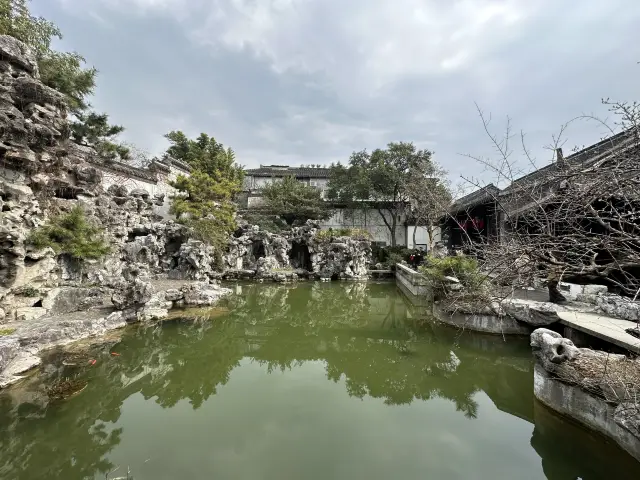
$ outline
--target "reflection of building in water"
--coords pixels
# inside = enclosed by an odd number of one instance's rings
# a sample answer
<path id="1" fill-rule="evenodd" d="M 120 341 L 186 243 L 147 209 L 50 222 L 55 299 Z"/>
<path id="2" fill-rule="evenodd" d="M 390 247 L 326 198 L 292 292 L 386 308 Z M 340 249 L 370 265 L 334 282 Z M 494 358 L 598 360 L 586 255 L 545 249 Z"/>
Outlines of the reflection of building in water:
<path id="1" fill-rule="evenodd" d="M 375 398 L 379 407 L 431 402 L 435 410 L 420 407 L 418 419 L 424 419 L 425 435 L 431 435 L 428 412 L 442 412 L 471 419 L 485 417 L 510 424 L 499 432 L 510 434 L 520 444 L 495 454 L 499 462 L 501 455 L 536 455 L 528 450 L 529 434 L 532 430 L 531 444 L 540 456 L 548 479 L 639 478 L 637 465 L 629 464 L 597 438 L 593 444 L 590 436 L 561 420 L 556 427 L 533 410 L 532 361 L 527 338 L 513 339 L 463 332 L 433 323 L 400 327 L 407 310 L 393 284 L 355 284 L 345 283 L 303 283 L 296 286 L 244 285 L 240 296 L 229 298 L 229 312 L 206 322 L 177 321 L 164 323 L 162 327 L 137 329 L 127 333 L 116 347 L 123 355 L 110 358 L 108 351 L 100 351 L 99 362 L 88 370 L 92 380 L 79 397 L 60 408 L 47 408 L 47 404 L 10 405 L 10 396 L 0 396 L 0 442 L 4 454 L 0 477 L 21 480 L 36 478 L 93 478 L 100 469 L 114 469 L 107 461 L 119 442 L 137 405 L 144 412 L 135 421 L 161 422 L 187 412 L 205 416 L 213 410 L 217 418 L 224 417 L 231 429 L 242 428 L 247 419 L 234 417 L 236 406 L 221 410 L 234 388 L 243 405 L 256 412 L 270 406 L 262 395 L 278 390 L 278 404 L 287 408 L 298 400 L 284 386 L 301 385 L 302 364 L 317 366 L 317 378 L 304 377 L 303 389 L 313 385 L 312 396 L 327 386 L 304 382 L 335 381 L 332 390 L 340 389 L 338 397 Z M 395 311 L 397 329 L 381 323 L 382 315 Z M 67 373 L 47 364 L 42 373 L 59 379 Z M 476 422 L 463 420 L 462 433 L 478 428 Z M 400 409 L 391 408 L 384 420 L 397 421 Z M 511 438 L 487 438 L 510 446 Z M 280 383 L 294 370 L 291 383 Z M 74 441 L 61 441 L 61 430 Z M 498 414 L 491 404 L 511 416 Z M 335 417 L 335 410 L 322 413 Z M 168 442 L 174 454 L 177 447 Z M 207 408 L 199 409 L 214 398 Z"/>

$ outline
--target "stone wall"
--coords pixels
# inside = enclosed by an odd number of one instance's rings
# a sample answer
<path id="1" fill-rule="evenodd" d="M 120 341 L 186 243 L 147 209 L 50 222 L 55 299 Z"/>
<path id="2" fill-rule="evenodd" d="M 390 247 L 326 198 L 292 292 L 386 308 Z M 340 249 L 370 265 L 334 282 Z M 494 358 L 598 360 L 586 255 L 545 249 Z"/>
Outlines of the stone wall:
<path id="1" fill-rule="evenodd" d="M 259 227 L 246 224 L 242 225 L 231 240 L 229 253 L 223 257 L 227 276 L 241 275 L 262 278 L 271 278 L 278 281 L 288 280 L 301 277 L 327 279 L 363 279 L 368 277 L 368 271 L 371 260 L 371 242 L 367 240 L 360 240 L 348 237 L 339 237 L 329 238 L 318 236 L 320 229 L 318 223 L 308 222 L 306 226 L 293 228 L 289 231 L 278 234 L 261 231 Z"/>
<path id="2" fill-rule="evenodd" d="M 540 328 L 531 333 L 531 344 L 536 361 L 534 383 L 534 393 L 537 399 L 552 409 L 581 423 L 586 426 L 611 438 L 634 457 L 640 461 L 640 365 L 640 359 L 583 348 L 577 348 L 572 341 L 551 330 Z"/>
<path id="3" fill-rule="evenodd" d="M 168 200 L 179 192 L 168 183 L 174 181 L 178 175 L 189 176 L 190 172 L 186 166 L 175 160 L 168 158 L 161 161 L 155 160 L 145 168 L 140 168 L 119 162 L 103 162 L 90 160 L 102 173 L 101 184 L 104 190 L 108 190 L 112 185 L 125 187 L 129 192 L 136 191 L 146 191 L 151 198 L 162 198 Z M 169 200 L 155 206 L 153 211 L 165 219 L 173 218 L 169 213 Z"/>

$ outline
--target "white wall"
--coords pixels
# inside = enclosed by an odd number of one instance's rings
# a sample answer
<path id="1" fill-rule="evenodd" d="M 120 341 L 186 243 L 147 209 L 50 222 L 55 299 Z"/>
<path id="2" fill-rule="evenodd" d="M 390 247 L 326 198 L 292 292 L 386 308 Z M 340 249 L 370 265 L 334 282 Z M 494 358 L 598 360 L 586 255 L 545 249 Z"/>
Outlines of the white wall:
<path id="1" fill-rule="evenodd" d="M 258 190 L 276 181 L 281 181 L 288 175 L 284 172 L 282 176 L 264 177 L 247 175 L 245 177 L 243 185 L 246 190 Z M 329 180 L 326 178 L 315 178 L 317 179 L 303 180 L 298 180 L 304 183 L 313 186 L 321 190 L 322 197 L 325 198 Z"/>
<path id="2" fill-rule="evenodd" d="M 322 229 L 359 228 L 369 231 L 376 242 L 384 242 L 388 245 L 392 245 L 390 232 L 379 212 L 375 209 L 359 210 L 337 209 L 332 217 L 326 221 L 320 222 Z M 406 245 L 406 229 L 402 222 L 405 220 L 401 218 L 396 227 L 396 245 Z M 389 224 L 391 224 L 390 214 L 384 212 Z"/>
<path id="3" fill-rule="evenodd" d="M 244 187 L 249 190 L 253 190 L 260 189 L 270 184 L 275 180 L 280 180 L 284 177 L 260 177 L 246 176 L 244 180 Z"/>
<path id="4" fill-rule="evenodd" d="M 407 226 L 407 248 L 424 248 L 428 250 L 430 244 L 428 231 L 426 227 L 420 226 Z M 440 229 L 435 227 L 434 234 L 434 242 L 440 241 Z M 413 242 L 413 237 L 414 229 L 416 232 L 416 246 Z"/>
<path id="5" fill-rule="evenodd" d="M 141 189 L 146 191 L 152 197 L 163 193 L 165 197 L 163 206 L 154 206 L 154 212 L 160 215 L 164 218 L 170 218 L 169 211 L 171 197 L 178 193 L 176 189 L 170 186 L 168 182 L 176 179 L 179 174 L 189 176 L 188 172 L 172 167 L 169 173 L 164 175 L 158 173 L 157 177 L 158 181 L 156 182 L 135 177 L 130 177 L 123 173 L 115 172 L 107 168 L 100 168 L 100 166 L 94 165 L 102 171 L 103 175 L 102 185 L 105 190 L 114 184 L 122 185 L 126 187 L 129 192 L 135 189 Z"/>
<path id="6" fill-rule="evenodd" d="M 326 198 L 326 193 L 329 181 L 329 179 L 323 178 L 319 178 L 315 179 L 310 179 L 309 184 L 317 188 L 321 191 L 321 194 L 322 198 Z"/>
<path id="7" fill-rule="evenodd" d="M 328 220 L 320 222 L 321 229 L 360 228 L 370 232 L 375 242 L 384 242 L 387 246 L 392 244 L 390 232 L 377 209 L 359 210 L 337 209 L 332 217 Z M 284 171 L 282 177 L 261 177 L 246 175 L 244 182 L 244 189 L 257 191 L 273 182 L 282 180 L 287 175 Z M 396 227 L 396 245 L 406 245 L 407 239 L 407 233 L 404 223 L 404 218 L 400 218 Z M 329 182 L 329 178 L 317 178 L 303 181 L 320 189 L 324 199 L 326 196 L 326 191 Z M 248 208 L 257 207 L 264 203 L 261 196 L 249 196 L 247 203 Z M 390 215 L 385 211 L 385 217 L 390 225 L 392 223 Z"/>
<path id="8" fill-rule="evenodd" d="M 249 196 L 247 202 L 247 206 L 248 208 L 252 208 L 262 206 L 265 204 L 264 198 L 261 196 Z"/>
<path id="9" fill-rule="evenodd" d="M 165 193 L 167 189 L 171 188 L 166 184 L 162 185 L 157 183 L 137 178 L 127 177 L 125 174 L 101 169 L 103 173 L 103 178 L 102 185 L 105 190 L 109 188 L 113 184 L 125 186 L 129 192 L 135 189 L 141 189 L 147 191 L 152 197 L 159 193 Z"/>
<path id="10" fill-rule="evenodd" d="M 177 193 L 177 190 L 169 185 L 168 181 L 174 181 L 179 174 L 189 176 L 188 172 L 173 168 L 172 167 L 167 175 L 157 175 L 157 182 L 136 177 L 131 177 L 124 173 L 116 172 L 107 168 L 96 167 L 102 171 L 103 175 L 103 179 L 102 184 L 105 190 L 114 184 L 123 185 L 130 191 L 134 189 L 142 189 L 148 192 L 152 197 L 159 194 L 164 194 L 166 198 Z"/>

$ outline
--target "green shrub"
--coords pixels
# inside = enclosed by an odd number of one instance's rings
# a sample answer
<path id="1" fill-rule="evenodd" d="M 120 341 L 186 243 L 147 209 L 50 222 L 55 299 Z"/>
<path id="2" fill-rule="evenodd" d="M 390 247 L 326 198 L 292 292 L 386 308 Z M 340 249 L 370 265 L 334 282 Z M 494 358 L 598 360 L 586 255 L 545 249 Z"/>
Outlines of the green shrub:
<path id="1" fill-rule="evenodd" d="M 383 263 L 387 270 L 388 269 L 394 270 L 395 269 L 395 265 L 399 263 L 402 263 L 405 259 L 402 254 L 394 252 L 390 252 L 392 253 L 388 254 L 387 258 Z"/>
<path id="2" fill-rule="evenodd" d="M 457 278 L 463 286 L 467 292 L 476 292 L 481 289 L 487 277 L 481 273 L 476 259 L 466 256 L 450 256 L 443 258 L 438 258 L 428 257 L 426 264 L 419 269 L 431 282 L 435 290 L 443 290 L 446 282 L 444 277 L 448 276 Z"/>
<path id="3" fill-rule="evenodd" d="M 109 253 L 110 249 L 103 236 L 103 230 L 89 222 L 82 207 L 76 206 L 69 213 L 56 216 L 47 224 L 33 231 L 26 241 L 37 248 L 51 247 L 58 254 L 65 254 L 79 260 L 101 258 Z"/>
<path id="4" fill-rule="evenodd" d="M 231 226 L 229 225 L 222 226 L 220 220 L 216 218 L 205 218 L 201 219 L 191 219 L 181 222 L 192 229 L 194 238 L 214 247 L 214 259 L 218 267 L 222 269 L 222 255 L 227 247 Z"/>
<path id="5" fill-rule="evenodd" d="M 15 332 L 16 329 L 14 328 L 3 328 L 5 329 L 0 329 L 0 336 L 6 336 L 10 335 Z"/>
<path id="6" fill-rule="evenodd" d="M 321 241 L 325 241 L 327 242 L 334 238 L 341 237 L 349 237 L 355 240 L 366 241 L 370 241 L 372 237 L 371 233 L 366 230 L 358 228 L 345 228 L 335 229 L 331 229 L 325 230 L 321 230 L 316 233 L 316 239 Z"/>
<path id="7" fill-rule="evenodd" d="M 193 170 L 189 177 L 179 175 L 176 180 L 169 183 L 184 195 L 174 197 L 171 202 L 170 213 L 176 215 L 177 221 L 191 228 L 195 238 L 213 246 L 218 267 L 222 267 L 222 252 L 226 250 L 228 245 L 228 238 L 237 227 L 235 218 L 236 212 L 236 205 L 232 201 L 233 195 L 239 191 L 241 183 L 241 173 L 233 163 L 233 159 L 227 154 L 219 154 L 213 157 L 200 151 L 196 144 L 189 144 L 196 149 L 193 161 L 197 164 L 204 162 L 203 170 Z M 206 136 L 209 142 L 215 141 Z"/>
<path id="8" fill-rule="evenodd" d="M 260 230 L 272 233 L 279 233 L 288 228 L 288 226 L 285 221 L 274 215 L 270 215 L 250 212 L 243 212 L 240 216 L 252 225 L 256 225 L 259 226 Z"/>
<path id="9" fill-rule="evenodd" d="M 334 235 L 332 231 L 330 230 L 319 230 L 316 234 L 315 236 L 316 240 L 326 242 L 330 241 L 331 239 Z"/>
<path id="10" fill-rule="evenodd" d="M 28 297 L 36 297 L 40 295 L 40 291 L 37 289 L 33 287 L 29 286 L 23 286 L 25 287 L 20 287 L 12 292 L 17 296 Z"/>
<path id="11" fill-rule="evenodd" d="M 373 263 L 375 264 L 380 263 L 388 269 L 392 269 L 397 263 L 401 263 L 403 261 L 408 262 L 409 257 L 413 252 L 405 247 L 401 246 L 397 246 L 393 247 L 389 246 L 374 246 L 372 249 Z"/>
<path id="12" fill-rule="evenodd" d="M 262 193 L 264 200 L 263 210 L 271 214 L 277 215 L 286 221 L 289 226 L 303 225 L 309 220 L 325 220 L 331 218 L 332 212 L 328 203 L 323 199 L 320 190 L 312 186 L 300 182 L 291 176 L 286 176 L 281 180 L 273 182 L 262 188 Z"/>

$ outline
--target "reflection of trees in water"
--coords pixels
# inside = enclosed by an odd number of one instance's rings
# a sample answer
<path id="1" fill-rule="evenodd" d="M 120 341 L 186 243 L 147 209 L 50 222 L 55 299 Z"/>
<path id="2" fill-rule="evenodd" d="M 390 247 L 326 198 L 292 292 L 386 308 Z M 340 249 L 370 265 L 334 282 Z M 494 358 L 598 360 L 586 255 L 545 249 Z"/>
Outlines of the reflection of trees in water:
<path id="1" fill-rule="evenodd" d="M 35 402 L 12 406 L 9 396 L 0 397 L 0 447 L 4 455 L 0 467 L 0 478 L 31 479 L 47 474 L 49 478 L 79 478 L 113 468 L 103 458 L 120 440 L 121 431 L 109 429 L 119 418 L 124 400 L 138 392 L 165 408 L 187 398 L 195 410 L 229 380 L 231 372 L 243 357 L 254 358 L 270 371 L 288 369 L 305 361 L 318 360 L 325 362 L 328 378 L 336 382 L 343 379 L 348 394 L 360 398 L 370 396 L 383 399 L 387 404 L 396 405 L 438 397 L 449 399 L 469 418 L 478 416 L 478 408 L 472 396 L 483 389 L 500 408 L 526 418 L 532 417 L 522 402 L 522 391 L 531 398 L 530 355 L 526 346 L 506 344 L 500 339 L 479 341 L 472 335 L 458 336 L 455 331 L 435 326 L 419 333 L 405 324 L 406 306 L 390 285 L 355 282 L 290 286 L 266 285 L 243 287 L 243 294 L 228 300 L 231 313 L 195 324 L 176 322 L 153 328 L 139 328 L 126 334 L 122 345 L 116 347 L 123 355 L 113 358 L 107 350 L 96 355 L 98 361 L 94 367 L 82 367 L 80 376 L 90 380 L 87 389 L 76 397 L 53 407 Z M 69 375 L 69 369 L 52 369 L 51 377 Z"/>
<path id="2" fill-rule="evenodd" d="M 530 355 L 525 341 L 512 350 L 502 342 L 485 340 L 482 346 L 465 344 L 455 331 L 434 326 L 419 335 L 404 323 L 407 308 L 400 297 L 387 285 L 356 283 L 327 284 L 320 284 L 287 290 L 290 308 L 282 309 L 277 301 L 265 302 L 256 289 L 257 300 L 250 294 L 243 296 L 235 306 L 233 316 L 251 317 L 254 308 L 253 301 L 264 302 L 259 306 L 264 315 L 256 323 L 265 327 L 250 333 L 248 340 L 255 346 L 248 355 L 266 365 L 269 371 L 287 369 L 299 362 L 317 360 L 325 361 L 328 378 L 337 382 L 343 377 L 348 394 L 361 398 L 368 396 L 384 399 L 387 404 L 406 404 L 416 399 L 426 400 L 437 396 L 451 400 L 459 411 L 471 418 L 477 416 L 477 405 L 472 396 L 479 390 L 496 390 L 491 384 L 511 381 L 514 376 L 530 381 Z M 523 370 L 511 368 L 508 364 L 496 365 L 500 355 L 492 353 L 492 349 L 505 350 L 504 355 L 518 357 Z M 532 391 L 528 384 L 524 391 Z"/>
<path id="3" fill-rule="evenodd" d="M 147 399 L 154 397 L 156 402 L 163 407 L 171 407 L 183 399 L 189 399 L 194 408 L 198 408 L 205 400 L 216 393 L 216 387 L 227 382 L 231 371 L 243 356 L 242 345 L 224 336 L 227 331 L 223 329 L 216 335 L 211 335 L 213 326 L 173 325 L 151 333 L 153 329 L 142 329 L 126 336 L 126 349 L 120 357 L 112 357 L 108 351 L 96 354 L 97 362 L 93 368 L 83 368 L 82 376 L 90 380 L 87 389 L 77 396 L 55 405 L 49 405 L 40 387 L 39 402 L 12 405 L 11 398 L 6 395 L 0 396 L 0 448 L 2 455 L 0 466 L 0 478 L 23 479 L 48 478 L 92 478 L 96 472 L 106 473 L 115 467 L 104 458 L 115 445 L 120 443 L 121 429 L 112 429 L 111 423 L 119 419 L 124 401 L 133 394 L 139 392 Z M 69 368 L 61 368 L 47 378 L 73 374 Z"/>
<path id="4" fill-rule="evenodd" d="M 92 396 L 89 404 L 80 396 L 74 399 L 74 404 L 60 404 L 54 417 L 44 403 L 35 404 L 25 403 L 13 404 L 7 395 L 0 396 L 0 448 L 2 459 L 0 463 L 0 478 L 20 480 L 30 480 L 38 478 L 93 478 L 94 472 L 107 472 L 113 466 L 103 458 L 114 446 L 120 443 L 121 429 L 110 430 L 105 422 L 119 418 L 121 403 L 118 390 L 111 392 L 106 391 L 99 397 Z M 47 459 L 46 471 L 42 469 L 42 459 Z"/>
<path id="5" fill-rule="evenodd" d="M 583 480 L 608 479 L 640 479 L 640 463 L 619 448 L 611 441 L 594 432 L 586 432 L 583 428 L 572 422 L 568 422 L 559 415 L 535 400 L 534 407 L 535 427 L 530 441 L 531 445 L 542 459 L 542 467 L 547 480 L 571 480 L 579 478 Z"/>

